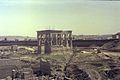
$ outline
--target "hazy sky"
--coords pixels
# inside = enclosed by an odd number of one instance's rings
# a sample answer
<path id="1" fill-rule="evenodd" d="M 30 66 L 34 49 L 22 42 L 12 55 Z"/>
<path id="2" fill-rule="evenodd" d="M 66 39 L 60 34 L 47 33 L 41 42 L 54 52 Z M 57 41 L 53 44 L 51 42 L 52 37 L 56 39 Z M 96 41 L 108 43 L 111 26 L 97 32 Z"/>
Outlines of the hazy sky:
<path id="1" fill-rule="evenodd" d="M 99 1 L 75 0 L 0 0 L 0 36 L 7 35 L 15 35 L 32 36 L 36 36 L 36 31 L 38 30 L 49 29 L 72 30 L 73 32 L 73 34 L 81 34 L 79 35 L 86 34 L 103 34 L 116 33 L 120 31 L 120 2 L 118 1 Z"/>

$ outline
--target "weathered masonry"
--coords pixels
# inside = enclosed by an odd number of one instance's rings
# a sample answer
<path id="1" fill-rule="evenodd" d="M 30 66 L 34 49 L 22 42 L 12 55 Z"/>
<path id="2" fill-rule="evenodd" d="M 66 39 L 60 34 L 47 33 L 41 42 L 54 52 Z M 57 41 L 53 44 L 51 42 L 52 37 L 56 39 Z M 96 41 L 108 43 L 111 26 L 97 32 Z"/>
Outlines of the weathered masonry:
<path id="1" fill-rule="evenodd" d="M 56 50 L 71 49 L 72 47 L 72 31 L 68 31 L 56 30 L 45 30 L 41 31 L 37 31 L 37 35 L 38 47 L 38 51 L 39 55 L 41 53 L 47 53 L 45 54 L 50 53 L 51 53 L 51 52 Z"/>
<path id="2" fill-rule="evenodd" d="M 120 32 L 115 34 L 111 37 L 114 39 L 119 39 L 120 41 Z"/>

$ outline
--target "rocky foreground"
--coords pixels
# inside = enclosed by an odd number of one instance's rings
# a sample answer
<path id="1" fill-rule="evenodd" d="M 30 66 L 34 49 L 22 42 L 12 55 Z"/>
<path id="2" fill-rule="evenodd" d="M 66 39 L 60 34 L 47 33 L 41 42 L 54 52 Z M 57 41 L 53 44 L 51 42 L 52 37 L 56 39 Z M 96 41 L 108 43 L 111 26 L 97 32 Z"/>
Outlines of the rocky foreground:
<path id="1" fill-rule="evenodd" d="M 44 70 L 50 68 L 50 69 L 49 73 L 44 75 L 44 77 L 43 79 L 43 75 L 39 76 L 40 79 L 49 80 L 120 80 L 120 53 L 101 52 L 101 53 L 88 52 L 84 53 L 80 52 L 74 52 L 74 55 L 72 52 L 71 54 L 67 53 L 58 54 L 44 55 L 41 57 L 44 59 L 48 62 L 50 66 L 45 68 L 44 69 Z M 43 73 L 45 72 L 43 71 L 42 71 Z"/>

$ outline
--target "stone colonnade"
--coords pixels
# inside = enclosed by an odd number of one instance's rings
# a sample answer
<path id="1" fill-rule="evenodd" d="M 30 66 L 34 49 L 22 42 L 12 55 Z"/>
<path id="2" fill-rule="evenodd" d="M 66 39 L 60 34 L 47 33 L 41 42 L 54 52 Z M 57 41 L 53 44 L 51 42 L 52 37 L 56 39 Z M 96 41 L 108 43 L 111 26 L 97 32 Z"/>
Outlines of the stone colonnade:
<path id="1" fill-rule="evenodd" d="M 38 53 L 40 54 L 42 51 L 42 46 L 44 46 L 44 53 L 51 53 L 52 51 L 52 47 L 54 46 L 55 47 L 59 47 L 72 48 L 72 31 L 68 31 L 54 30 L 46 30 L 42 31 L 37 31 L 37 35 L 38 45 Z"/>

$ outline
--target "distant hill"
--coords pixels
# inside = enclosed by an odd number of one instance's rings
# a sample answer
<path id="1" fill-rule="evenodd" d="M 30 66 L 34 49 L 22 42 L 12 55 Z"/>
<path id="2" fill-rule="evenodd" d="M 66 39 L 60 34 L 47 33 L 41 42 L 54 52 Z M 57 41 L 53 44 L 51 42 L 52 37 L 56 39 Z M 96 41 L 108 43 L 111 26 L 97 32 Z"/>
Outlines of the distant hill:
<path id="1" fill-rule="evenodd" d="M 18 41 L 27 40 L 31 40 L 29 39 L 34 40 L 36 40 L 36 37 L 23 36 L 0 36 L 0 41 L 5 40 L 5 39 L 11 41 L 20 40 Z"/>

